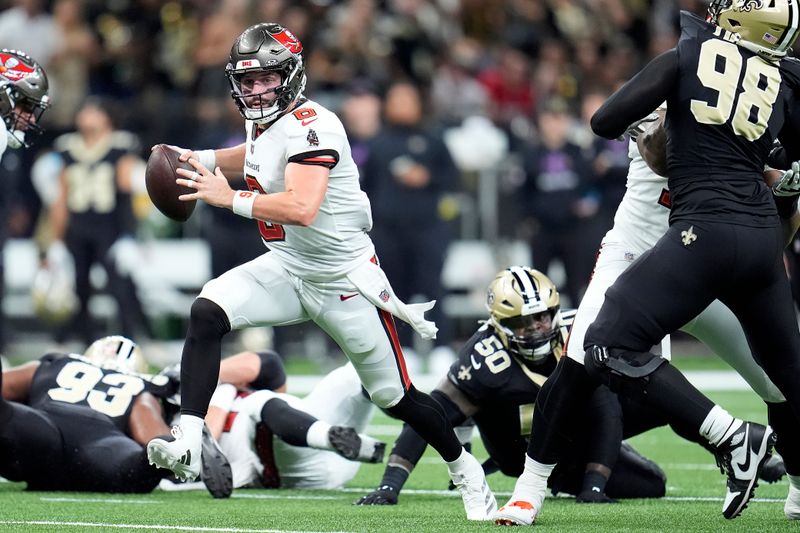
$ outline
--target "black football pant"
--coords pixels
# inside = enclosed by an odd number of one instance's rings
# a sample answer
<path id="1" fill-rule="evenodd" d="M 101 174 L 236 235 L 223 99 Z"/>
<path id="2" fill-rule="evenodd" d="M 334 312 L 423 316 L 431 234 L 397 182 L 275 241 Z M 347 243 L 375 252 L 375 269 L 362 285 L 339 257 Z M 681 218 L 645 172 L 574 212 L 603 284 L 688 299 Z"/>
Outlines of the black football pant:
<path id="1" fill-rule="evenodd" d="M 635 354 L 644 354 L 665 335 L 678 329 L 717 299 L 729 307 L 740 321 L 755 358 L 787 399 L 796 415 L 800 414 L 800 338 L 789 284 L 783 262 L 784 235 L 776 217 L 774 227 L 760 228 L 708 222 L 676 222 L 651 250 L 641 256 L 609 289 L 599 315 L 586 334 L 584 348 L 596 345 L 625 350 Z M 681 385 L 679 397 L 675 393 L 642 395 L 652 404 L 698 428 L 702 420 L 700 411 L 705 408 L 694 392 Z M 653 374 L 666 373 L 669 365 L 663 365 Z"/>
<path id="2" fill-rule="evenodd" d="M 59 429 L 63 437 L 65 465 L 63 467 L 68 483 L 67 490 L 121 493 L 142 493 L 152 491 L 163 477 L 172 474 L 169 470 L 155 468 L 148 463 L 146 449 L 116 427 L 109 418 L 86 407 L 50 402 L 44 409 Z M 55 490 L 47 486 L 39 488 L 47 490 Z"/>

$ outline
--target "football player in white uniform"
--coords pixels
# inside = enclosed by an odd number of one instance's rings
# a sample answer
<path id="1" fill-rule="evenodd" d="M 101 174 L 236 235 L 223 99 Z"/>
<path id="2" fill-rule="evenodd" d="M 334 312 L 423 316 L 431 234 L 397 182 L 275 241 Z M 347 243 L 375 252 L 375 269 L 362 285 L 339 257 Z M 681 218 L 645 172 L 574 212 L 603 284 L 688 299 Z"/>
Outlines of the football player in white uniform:
<path id="1" fill-rule="evenodd" d="M 647 164 L 641 154 L 635 136 L 640 131 L 633 127 L 629 147 L 630 162 L 625 194 L 616 212 L 612 229 L 608 231 L 601 243 L 591 281 L 580 304 L 570 332 L 567 353 L 569 358 L 583 365 L 585 353 L 583 347 L 586 330 L 598 315 L 608 289 L 615 281 L 641 254 L 650 249 L 667 230 L 670 201 L 667 179 L 655 173 Z M 680 329 L 699 340 L 737 371 L 767 404 L 771 423 L 787 418 L 791 411 L 784 397 L 753 357 L 741 325 L 731 310 L 716 299 L 703 312 Z M 513 522 L 528 522 L 527 517 L 536 515 L 544 502 L 546 484 L 535 494 L 516 493 L 498 513 L 498 519 Z M 791 483 L 789 497 L 786 503 L 786 516 L 795 519 L 800 518 L 800 476 L 792 476 L 791 471 L 800 474 L 797 453 L 792 451 L 789 439 L 778 439 L 777 448 L 784 456 Z M 544 474 L 552 466 L 539 463 L 528 456 L 525 477 L 548 479 Z M 788 171 L 775 187 L 778 192 L 782 186 L 794 187 L 796 183 L 796 172 Z M 709 417 L 731 417 L 724 409 L 716 405 Z M 648 121 L 661 121 L 661 117 L 651 116 Z"/>
<path id="2" fill-rule="evenodd" d="M 46 74 L 42 67 L 26 54 L 17 50 L 1 49 L 0 54 L 0 123 L 0 158 L 8 147 L 13 148 L 29 147 L 43 131 L 39 123 L 44 112 L 49 106 L 49 86 Z"/>
<path id="3" fill-rule="evenodd" d="M 422 316 L 434 303 L 407 305 L 397 298 L 379 265 L 368 233 L 372 224 L 369 200 L 360 188 L 358 173 L 342 123 L 332 112 L 302 96 L 306 81 L 301 42 L 278 23 L 260 23 L 245 30 L 234 43 L 226 71 L 233 97 L 245 119 L 246 143 L 226 150 L 182 151 L 181 158 L 193 164 L 195 172 L 179 170 L 176 182 L 195 190 L 179 198 L 187 201 L 200 199 L 213 206 L 230 209 L 236 214 L 255 219 L 269 252 L 208 282 L 192 307 L 182 362 L 182 416 L 176 440 L 155 439 L 149 446 L 150 459 L 184 479 L 197 477 L 202 423 L 217 381 L 222 337 L 231 330 L 258 325 L 281 325 L 313 320 L 337 342 L 352 363 L 372 401 L 408 423 L 442 455 L 463 498 L 469 520 L 490 520 L 497 506 L 478 461 L 463 449 L 440 405 L 411 384 L 396 333 L 393 315 L 410 323 L 423 337 L 434 338 L 437 327 Z M 250 191 L 233 191 L 225 176 L 243 171 Z"/>
<path id="4" fill-rule="evenodd" d="M 352 364 L 348 363 L 330 372 L 303 399 L 284 393 L 286 377 L 280 358 L 273 352 L 255 353 L 237 354 L 222 361 L 220 375 L 222 381 L 212 397 L 205 421 L 231 464 L 234 488 L 271 488 L 330 489 L 340 488 L 356 474 L 361 462 L 382 462 L 386 444 L 363 434 L 376 408 L 363 393 L 359 377 Z M 263 379 L 230 379 L 237 375 L 245 375 L 247 367 L 255 360 Z M 176 490 L 202 487 L 201 483 L 186 485 L 162 481 L 162 488 Z"/>

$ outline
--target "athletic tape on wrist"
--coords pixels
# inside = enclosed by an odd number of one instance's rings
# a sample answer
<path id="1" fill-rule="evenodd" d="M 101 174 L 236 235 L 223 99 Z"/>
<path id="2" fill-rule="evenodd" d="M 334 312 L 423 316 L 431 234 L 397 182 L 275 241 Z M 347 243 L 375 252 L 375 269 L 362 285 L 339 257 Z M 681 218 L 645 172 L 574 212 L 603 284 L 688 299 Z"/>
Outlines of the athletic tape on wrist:
<path id="1" fill-rule="evenodd" d="M 236 214 L 248 218 L 253 218 L 252 214 L 254 203 L 258 193 L 253 191 L 237 190 L 234 194 L 232 205 L 232 211 Z"/>
<path id="2" fill-rule="evenodd" d="M 215 168 L 216 164 L 216 157 L 214 149 L 208 149 L 206 150 L 199 150 L 194 152 L 199 163 L 205 167 L 213 172 Z"/>

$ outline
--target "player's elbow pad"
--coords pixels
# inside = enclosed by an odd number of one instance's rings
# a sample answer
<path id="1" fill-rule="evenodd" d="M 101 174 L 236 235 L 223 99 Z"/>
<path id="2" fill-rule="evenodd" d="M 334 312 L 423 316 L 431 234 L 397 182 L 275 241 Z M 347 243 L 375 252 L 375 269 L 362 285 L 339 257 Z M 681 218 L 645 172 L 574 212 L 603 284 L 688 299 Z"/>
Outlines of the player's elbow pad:
<path id="1" fill-rule="evenodd" d="M 275 351 L 269 351 L 258 352 L 260 363 L 260 367 L 258 375 L 254 381 L 250 384 L 252 388 L 259 390 L 275 390 L 286 384 L 286 371 L 281 358 Z"/>

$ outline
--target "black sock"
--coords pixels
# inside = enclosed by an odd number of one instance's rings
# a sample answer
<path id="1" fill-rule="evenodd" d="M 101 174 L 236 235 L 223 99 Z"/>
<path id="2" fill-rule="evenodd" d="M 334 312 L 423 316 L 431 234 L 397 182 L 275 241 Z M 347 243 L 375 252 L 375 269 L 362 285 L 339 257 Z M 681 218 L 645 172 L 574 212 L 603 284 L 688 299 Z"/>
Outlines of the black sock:
<path id="1" fill-rule="evenodd" d="M 591 491 L 599 493 L 604 493 L 608 479 L 599 472 L 595 471 L 587 471 L 584 476 L 582 488 L 582 492 L 587 492 Z"/>
<path id="2" fill-rule="evenodd" d="M 395 405 L 386 409 L 391 415 L 405 422 L 411 427 L 440 454 L 445 461 L 450 462 L 459 458 L 462 452 L 462 447 L 441 405 L 430 396 L 419 391 L 411 386 L 401 400 Z"/>
<path id="3" fill-rule="evenodd" d="M 181 413 L 204 418 L 218 381 L 221 355 L 221 345 L 222 337 L 231 330 L 226 313 L 216 303 L 204 298 L 197 298 L 191 307 L 190 322 L 182 355 L 181 366 Z"/>
<path id="4" fill-rule="evenodd" d="M 296 446 L 308 446 L 307 438 L 308 430 L 318 419 L 307 413 L 296 409 L 280 398 L 272 398 L 265 403 L 261 411 L 261 420 L 273 433 L 288 444 Z"/>
<path id="5" fill-rule="evenodd" d="M 386 467 L 380 486 L 381 488 L 385 487 L 389 487 L 399 493 L 409 476 L 409 472 L 403 468 L 390 465 Z"/>

